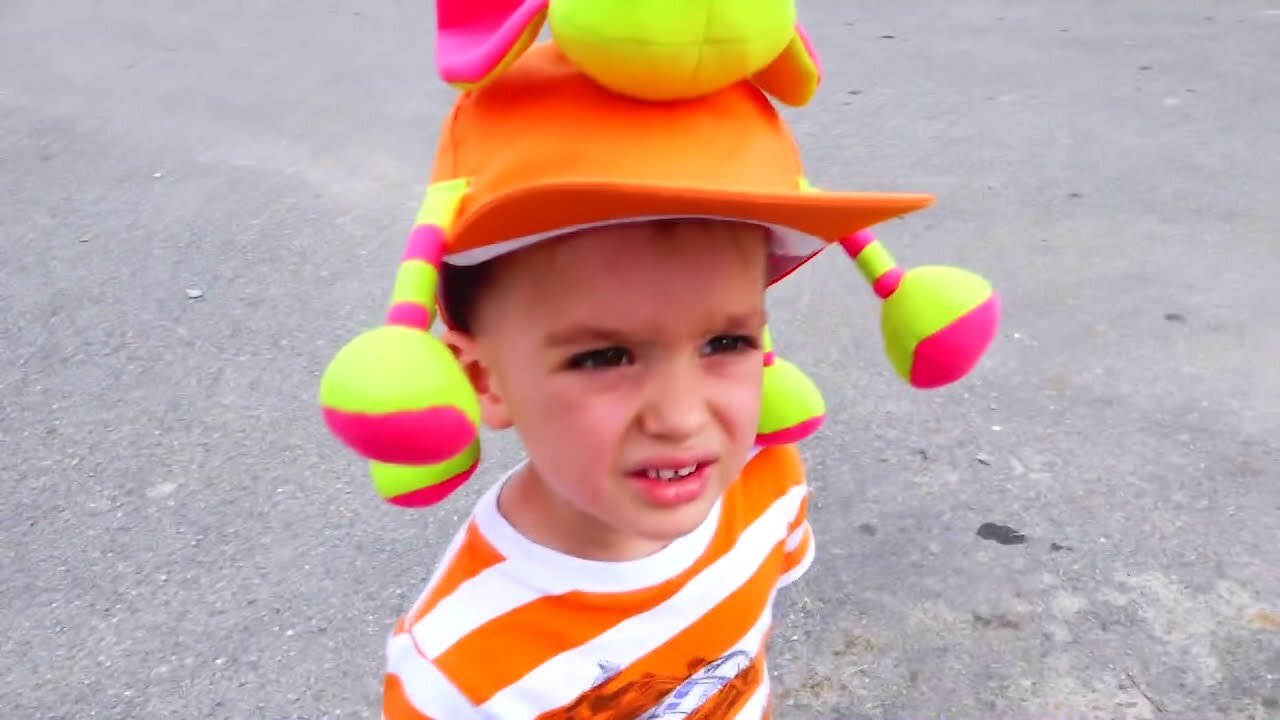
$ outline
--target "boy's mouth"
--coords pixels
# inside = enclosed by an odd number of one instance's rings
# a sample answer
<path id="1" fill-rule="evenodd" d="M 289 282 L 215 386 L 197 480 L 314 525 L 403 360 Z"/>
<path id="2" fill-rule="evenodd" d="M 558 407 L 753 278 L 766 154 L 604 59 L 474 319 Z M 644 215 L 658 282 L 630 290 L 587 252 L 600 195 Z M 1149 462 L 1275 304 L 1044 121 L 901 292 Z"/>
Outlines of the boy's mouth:
<path id="1" fill-rule="evenodd" d="M 671 481 L 685 478 L 691 475 L 699 469 L 699 464 L 694 464 L 674 469 L 667 468 L 659 469 L 650 468 L 643 471 L 645 477 L 651 480 L 662 480 Z"/>
<path id="2" fill-rule="evenodd" d="M 638 479 L 669 481 L 677 481 L 688 478 L 713 465 L 718 460 L 713 455 L 695 456 L 690 455 L 660 458 L 634 466 L 628 474 Z"/>
<path id="3" fill-rule="evenodd" d="M 675 507 L 695 500 L 701 496 L 710 478 L 709 469 L 715 464 L 716 458 L 687 458 L 667 460 L 646 464 L 632 471 L 629 475 L 637 484 L 639 489 L 649 503 L 661 507 Z"/>

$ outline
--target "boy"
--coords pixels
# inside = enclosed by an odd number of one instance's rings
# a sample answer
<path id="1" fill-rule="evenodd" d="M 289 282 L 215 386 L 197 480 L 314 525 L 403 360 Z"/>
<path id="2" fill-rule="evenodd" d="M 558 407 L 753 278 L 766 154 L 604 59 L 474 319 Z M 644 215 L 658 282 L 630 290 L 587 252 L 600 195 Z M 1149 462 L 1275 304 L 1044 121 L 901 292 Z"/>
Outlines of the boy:
<path id="1" fill-rule="evenodd" d="M 806 568 L 814 551 L 804 513 L 805 492 L 797 459 L 788 447 L 764 451 L 745 474 L 760 411 L 767 231 L 752 224 L 689 220 L 608 226 L 545 240 L 495 260 L 481 281 L 444 272 L 445 302 L 456 329 L 445 333 L 477 390 L 486 425 L 517 430 L 530 458 L 483 497 L 436 579 L 391 640 L 384 713 L 389 718 L 550 717 L 639 718 L 702 708 L 698 717 L 761 717 L 767 696 L 762 654 L 773 590 Z"/>
<path id="2" fill-rule="evenodd" d="M 793 140 L 768 99 L 748 83 L 677 103 L 644 103 L 607 92 L 581 73 L 551 44 L 538 44 L 489 85 L 461 96 L 445 125 L 425 212 L 451 214 L 411 243 L 405 260 L 441 267 L 439 306 L 448 328 L 443 337 L 478 399 L 479 416 L 490 428 L 516 430 L 529 458 L 486 491 L 449 546 L 421 597 L 396 625 L 388 641 L 383 713 L 386 720 L 497 718 L 760 718 L 769 716 L 769 681 L 764 655 L 775 593 L 806 571 L 814 556 L 803 467 L 786 431 L 762 431 L 765 375 L 781 366 L 766 347 L 765 290 L 835 239 L 929 204 L 928 196 L 816 192 L 807 186 Z M 884 298 L 911 284 L 872 241 L 850 249 Z M 389 322 L 425 330 L 430 324 L 429 298 L 414 300 L 399 279 Z M 426 501 L 436 502 L 469 476 L 474 465 Z M 405 444 L 382 443 L 378 452 L 413 454 Z"/>

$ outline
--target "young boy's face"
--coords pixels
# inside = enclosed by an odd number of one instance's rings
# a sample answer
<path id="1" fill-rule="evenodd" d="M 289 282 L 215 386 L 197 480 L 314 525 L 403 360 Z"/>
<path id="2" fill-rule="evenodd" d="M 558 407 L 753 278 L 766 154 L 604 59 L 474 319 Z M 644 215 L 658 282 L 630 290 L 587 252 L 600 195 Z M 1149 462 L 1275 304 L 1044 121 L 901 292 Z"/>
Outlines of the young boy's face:
<path id="1" fill-rule="evenodd" d="M 479 393 L 485 422 L 494 428 L 515 427 L 530 456 L 529 468 L 504 491 L 499 507 L 511 522 L 535 541 L 592 559 L 627 559 L 646 555 L 696 528 L 706 517 L 717 496 L 738 474 L 752 450 L 760 409 L 763 363 L 760 342 L 765 322 L 767 230 L 745 224 L 698 221 L 663 226 L 645 223 L 597 229 L 535 245 L 503 259 L 475 308 L 472 336 L 450 335 Z"/>

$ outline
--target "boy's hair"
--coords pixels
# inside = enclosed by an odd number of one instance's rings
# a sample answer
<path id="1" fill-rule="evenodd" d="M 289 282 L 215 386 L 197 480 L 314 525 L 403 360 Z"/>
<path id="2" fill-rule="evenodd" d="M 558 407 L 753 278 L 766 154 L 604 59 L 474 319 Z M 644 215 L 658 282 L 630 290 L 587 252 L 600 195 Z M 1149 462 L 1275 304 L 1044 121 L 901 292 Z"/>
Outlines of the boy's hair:
<path id="1" fill-rule="evenodd" d="M 503 255 L 473 265 L 457 265 L 446 262 L 442 263 L 440 278 L 440 300 L 451 328 L 465 334 L 474 334 L 474 318 L 476 309 L 481 299 L 493 282 L 498 263 L 508 256 Z M 658 235 L 669 236 L 685 225 L 708 225 L 727 222 L 737 222 L 710 218 L 682 217 L 646 219 L 635 223 L 645 225 Z M 568 237 L 578 233 L 572 231 L 560 237 Z"/>
<path id="2" fill-rule="evenodd" d="M 455 330 L 468 335 L 474 333 L 473 321 L 476 308 L 480 298 L 490 285 L 493 279 L 496 263 L 502 258 L 497 258 L 472 265 L 456 265 L 442 262 L 441 275 L 441 295 L 440 300 L 445 310 L 449 325 Z"/>

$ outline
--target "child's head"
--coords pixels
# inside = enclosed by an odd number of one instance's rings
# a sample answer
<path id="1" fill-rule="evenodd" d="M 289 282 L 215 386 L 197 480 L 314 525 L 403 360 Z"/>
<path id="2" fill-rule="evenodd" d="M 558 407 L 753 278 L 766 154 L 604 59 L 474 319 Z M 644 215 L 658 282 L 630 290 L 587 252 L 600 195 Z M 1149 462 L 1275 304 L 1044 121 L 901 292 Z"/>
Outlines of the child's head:
<path id="1" fill-rule="evenodd" d="M 357 337 L 334 358 L 320 384 L 326 420 L 333 432 L 368 459 L 377 491 L 396 505 L 422 508 L 446 498 L 475 471 L 480 455 L 478 423 L 516 428 L 556 496 L 583 513 L 572 519 L 659 540 L 680 534 L 704 516 L 711 497 L 738 469 L 752 446 L 794 442 L 813 432 L 825 412 L 820 394 L 802 372 L 772 353 L 763 319 L 763 291 L 838 240 L 884 302 L 882 328 L 895 370 L 919 388 L 951 383 L 972 368 L 995 330 L 996 306 L 988 285 L 979 277 L 951 268 L 921 268 L 903 273 L 883 246 L 861 230 L 930 204 L 926 195 L 820 191 L 807 183 L 794 139 L 769 99 L 751 81 L 688 100 L 653 103 L 619 95 L 595 83 L 548 42 L 530 48 L 481 87 L 461 95 L 444 124 L 432 177 L 396 278 L 386 326 Z M 453 352 L 428 333 L 439 309 Z M 592 484 L 601 472 L 628 480 L 621 484 Z M 665 477 L 692 467 L 697 473 L 685 483 Z M 704 480 L 707 492 L 689 490 Z M 688 492 L 696 502 L 676 503 Z"/>
<path id="2" fill-rule="evenodd" d="M 559 522 L 579 525 L 578 537 L 590 537 L 606 553 L 635 540 L 661 544 L 688 533 L 704 520 L 716 497 L 740 471 L 753 445 L 760 409 L 768 231 L 758 225 L 726 221 L 669 220 L 607 226 L 550 239 L 473 268 L 445 270 L 445 300 L 456 329 L 447 334 L 479 396 L 484 421 L 493 428 L 514 428 L 523 441 L 545 497 L 537 499 Z"/>

